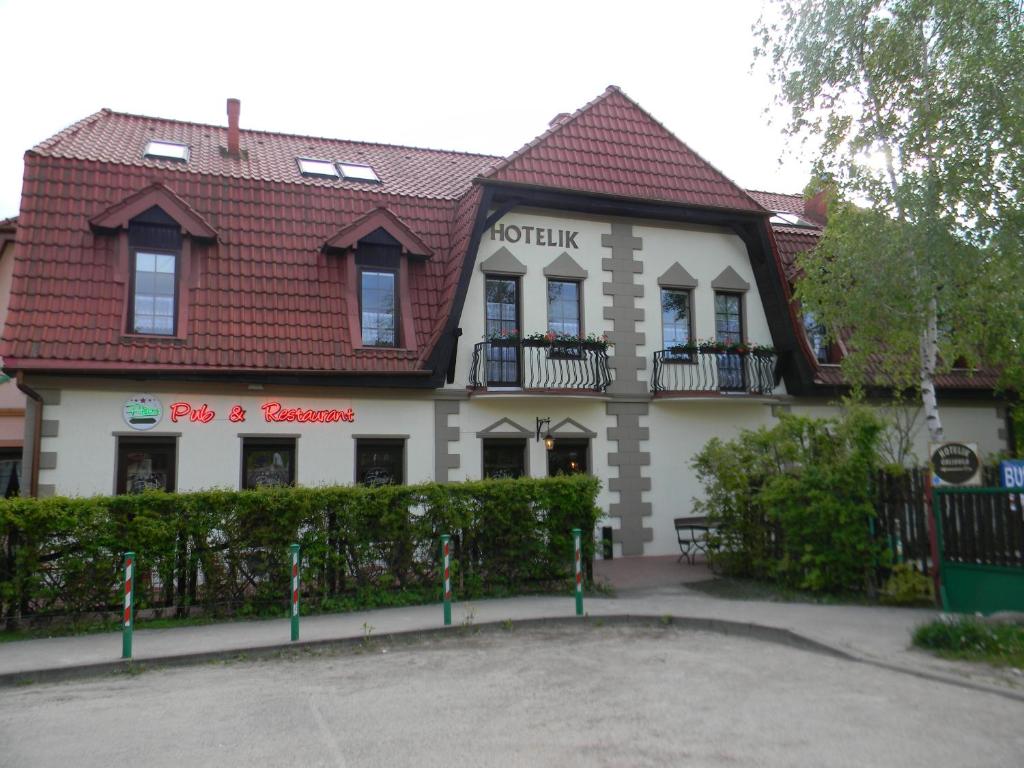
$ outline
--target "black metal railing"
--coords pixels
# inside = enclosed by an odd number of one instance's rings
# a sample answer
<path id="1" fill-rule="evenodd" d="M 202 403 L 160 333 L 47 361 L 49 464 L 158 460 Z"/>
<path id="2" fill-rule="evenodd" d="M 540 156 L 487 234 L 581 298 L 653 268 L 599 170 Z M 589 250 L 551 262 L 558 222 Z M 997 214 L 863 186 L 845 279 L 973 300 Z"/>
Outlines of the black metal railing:
<path id="1" fill-rule="evenodd" d="M 480 342 L 474 345 L 469 384 L 472 389 L 509 388 L 548 390 L 576 390 L 604 392 L 611 382 L 607 349 L 600 345 L 586 343 L 517 340 Z"/>
<path id="2" fill-rule="evenodd" d="M 672 350 L 662 350 L 654 353 L 651 387 L 652 392 L 677 392 L 681 393 L 714 392 L 768 395 L 774 392 L 776 355 L 770 353 L 756 352 L 680 352 Z"/>

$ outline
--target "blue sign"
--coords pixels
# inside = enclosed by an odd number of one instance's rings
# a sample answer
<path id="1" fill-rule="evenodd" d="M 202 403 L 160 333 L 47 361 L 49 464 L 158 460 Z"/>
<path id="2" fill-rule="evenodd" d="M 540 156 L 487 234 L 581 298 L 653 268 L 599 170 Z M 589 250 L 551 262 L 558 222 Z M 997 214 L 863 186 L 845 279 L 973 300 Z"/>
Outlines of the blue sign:
<path id="1" fill-rule="evenodd" d="M 1014 460 L 1005 460 L 1000 463 L 1000 483 L 1002 487 L 1009 488 L 1017 488 L 1024 489 L 1024 459 L 1016 459 Z"/>

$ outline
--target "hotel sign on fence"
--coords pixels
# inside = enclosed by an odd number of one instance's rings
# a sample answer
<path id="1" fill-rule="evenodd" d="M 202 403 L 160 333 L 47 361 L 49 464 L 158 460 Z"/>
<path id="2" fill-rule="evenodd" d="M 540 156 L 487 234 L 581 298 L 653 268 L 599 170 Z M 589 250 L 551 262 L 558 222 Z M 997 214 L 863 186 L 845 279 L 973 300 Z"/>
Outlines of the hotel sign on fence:
<path id="1" fill-rule="evenodd" d="M 929 451 L 934 485 L 980 486 L 982 482 L 981 464 L 977 444 L 973 443 L 947 442 L 929 445 Z"/>

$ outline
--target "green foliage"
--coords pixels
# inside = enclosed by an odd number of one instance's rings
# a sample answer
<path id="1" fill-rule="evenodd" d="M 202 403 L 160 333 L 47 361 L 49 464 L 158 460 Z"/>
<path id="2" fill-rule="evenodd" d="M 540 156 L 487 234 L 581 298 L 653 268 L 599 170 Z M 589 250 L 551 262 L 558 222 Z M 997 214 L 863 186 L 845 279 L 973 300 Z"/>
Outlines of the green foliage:
<path id="1" fill-rule="evenodd" d="M 913 645 L 933 650 L 948 658 L 986 661 L 994 665 L 1009 665 L 1024 669 L 1024 626 L 1009 624 L 985 624 L 972 617 L 960 617 L 953 621 L 939 620 L 918 627 L 913 634 Z"/>
<path id="2" fill-rule="evenodd" d="M 823 592 L 872 591 L 875 569 L 888 557 L 885 545 L 872 538 L 870 522 L 875 515 L 871 481 L 878 467 L 878 444 L 884 425 L 870 410 L 854 406 L 838 419 L 819 419 L 783 414 L 776 426 L 745 431 L 732 441 L 712 439 L 696 457 L 693 464 L 705 488 L 706 500 L 696 502 L 696 509 L 707 514 L 717 529 L 709 549 L 709 561 L 730 575 L 771 580 L 788 587 Z"/>
<path id="3" fill-rule="evenodd" d="M 893 566 L 889 577 L 885 582 L 880 594 L 880 601 L 885 604 L 899 606 L 931 606 L 935 605 L 933 582 L 928 576 L 919 572 L 911 564 L 900 564 Z"/>
<path id="4" fill-rule="evenodd" d="M 367 487 L 271 488 L 236 492 L 215 490 L 184 494 L 150 493 L 113 497 L 0 500 L 0 618 L 83 614 L 109 611 L 116 607 L 125 550 L 137 552 L 136 607 L 181 611 L 195 604 L 208 614 L 261 615 L 288 604 L 288 546 L 295 541 L 302 546 L 304 610 L 331 610 L 403 605 L 439 597 L 440 533 L 452 534 L 456 593 L 465 596 L 519 591 L 566 580 L 571 574 L 573 543 L 570 529 L 592 530 L 601 511 L 594 505 L 600 481 L 590 476 L 478 481 L 459 484 Z M 584 555 L 592 557 L 593 539 L 584 536 Z"/>
<path id="5" fill-rule="evenodd" d="M 970 364 L 996 364 L 1008 386 L 1024 385 L 1024 294 L 1017 289 L 1024 252 L 1024 84 L 1024 11 L 1019 0 L 783 0 L 772 5 L 759 23 L 756 55 L 769 64 L 779 103 L 789 110 L 788 133 L 807 141 L 817 154 L 815 190 L 827 189 L 833 198 L 825 235 L 818 248 L 799 260 L 806 277 L 798 285 L 798 299 L 836 336 L 841 328 L 849 350 L 846 374 L 856 382 L 865 381 L 868 368 L 894 385 L 923 385 L 960 358 Z"/>

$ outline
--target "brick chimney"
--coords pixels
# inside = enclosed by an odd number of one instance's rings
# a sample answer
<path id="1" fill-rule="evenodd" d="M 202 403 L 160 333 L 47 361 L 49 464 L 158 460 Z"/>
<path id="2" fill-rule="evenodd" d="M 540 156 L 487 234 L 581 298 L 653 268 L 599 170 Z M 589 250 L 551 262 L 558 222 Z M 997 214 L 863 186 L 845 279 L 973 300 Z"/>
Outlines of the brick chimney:
<path id="1" fill-rule="evenodd" d="M 827 223 L 828 217 L 828 206 L 831 201 L 832 195 L 832 191 L 830 187 L 824 187 L 804 202 L 805 217 L 817 224 L 823 226 Z"/>
<path id="2" fill-rule="evenodd" d="M 228 98 L 227 103 L 228 125 L 227 148 L 227 154 L 233 157 L 240 157 L 239 129 L 240 101 L 235 98 Z"/>

